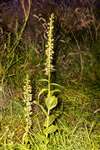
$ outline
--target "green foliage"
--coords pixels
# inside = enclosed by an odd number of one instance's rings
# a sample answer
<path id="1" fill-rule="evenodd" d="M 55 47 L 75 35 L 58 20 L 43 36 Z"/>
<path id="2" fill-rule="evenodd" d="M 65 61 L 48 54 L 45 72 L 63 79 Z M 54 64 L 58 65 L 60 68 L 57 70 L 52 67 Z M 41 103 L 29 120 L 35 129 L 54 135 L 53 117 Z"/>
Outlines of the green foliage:
<path id="1" fill-rule="evenodd" d="M 25 28 L 29 16 L 30 6 L 30 0 L 29 1 L 29 7 L 27 11 L 25 11 L 26 7 L 22 3 L 22 8 L 25 16 L 24 21 L 24 25 L 20 29 L 13 39 L 12 34 L 6 35 L 6 39 L 3 41 L 3 45 L 0 45 L 0 116 L 0 150 L 47 150 L 100 150 L 100 134 L 99 136 L 100 127 L 100 79 L 99 66 L 100 58 L 99 60 L 100 44 L 99 30 L 96 29 L 96 23 L 93 27 L 93 21 L 92 24 L 92 29 L 89 24 L 86 29 L 77 32 L 76 30 L 68 31 L 67 33 L 66 25 L 70 24 L 66 21 L 65 27 L 62 19 L 61 26 L 61 36 L 58 44 L 54 38 L 54 14 L 51 15 L 49 25 L 48 23 L 47 41 L 45 53 L 45 57 L 39 53 L 37 45 L 39 43 L 29 43 L 29 45 L 25 45 L 26 41 L 23 41 L 21 37 Z M 56 74 L 54 82 L 58 82 L 64 85 L 63 87 L 56 83 L 52 83 L 52 73 L 56 69 Z M 57 62 L 54 67 L 53 60 L 55 60 L 54 53 L 56 45 L 58 46 L 57 53 Z M 92 37 L 94 32 L 96 32 L 94 36 L 96 37 Z M 45 70 L 43 67 L 45 61 Z M 43 73 L 43 71 L 45 71 L 45 78 Z M 62 92 L 61 92 L 60 88 L 63 88 Z M 70 20 L 69 15 L 67 18 Z M 33 103 L 30 102 L 34 99 Z M 75 28 L 72 25 L 71 28 Z M 82 14 L 84 16 L 83 11 Z M 66 18 L 66 14 L 64 17 Z M 59 35 L 57 38 L 59 39 Z M 37 79 L 42 78 L 39 80 Z"/>
<path id="2" fill-rule="evenodd" d="M 50 96 L 46 98 L 45 101 L 48 111 L 49 111 L 56 107 L 58 102 L 57 98 L 54 96 Z"/>

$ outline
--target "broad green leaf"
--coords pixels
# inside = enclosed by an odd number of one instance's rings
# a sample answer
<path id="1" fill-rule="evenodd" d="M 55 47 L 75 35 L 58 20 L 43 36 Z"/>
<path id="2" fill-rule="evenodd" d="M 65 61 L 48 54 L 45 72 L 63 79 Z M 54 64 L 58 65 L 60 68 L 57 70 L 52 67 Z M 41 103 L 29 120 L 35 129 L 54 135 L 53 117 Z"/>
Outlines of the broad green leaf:
<path id="1" fill-rule="evenodd" d="M 56 83 L 51 83 L 51 86 L 56 86 L 61 88 L 65 88 L 64 87 Z"/>
<path id="2" fill-rule="evenodd" d="M 38 95 L 38 100 L 40 97 L 40 95 L 49 90 L 45 88 L 41 90 Z"/>
<path id="3" fill-rule="evenodd" d="M 60 92 L 62 91 L 58 89 L 56 89 L 51 91 L 52 95 L 55 93 Z"/>
<path id="4" fill-rule="evenodd" d="M 46 111 L 42 105 L 41 105 L 36 101 L 33 102 L 33 103 L 39 106 L 46 116 L 48 115 Z"/>
<path id="5" fill-rule="evenodd" d="M 53 133 L 58 129 L 57 126 L 53 125 L 49 126 L 48 128 L 44 129 L 44 133 L 45 135 Z"/>
<path id="6" fill-rule="evenodd" d="M 48 80 L 46 79 L 41 79 L 38 81 L 43 82 L 48 82 Z"/>
<path id="7" fill-rule="evenodd" d="M 56 97 L 54 96 L 50 96 L 46 98 L 45 101 L 46 105 L 48 109 L 49 110 L 50 110 L 57 106 L 58 101 Z"/>
<path id="8" fill-rule="evenodd" d="M 57 116 L 53 115 L 49 115 L 49 120 L 46 119 L 44 125 L 44 127 L 50 126 L 55 120 Z"/>

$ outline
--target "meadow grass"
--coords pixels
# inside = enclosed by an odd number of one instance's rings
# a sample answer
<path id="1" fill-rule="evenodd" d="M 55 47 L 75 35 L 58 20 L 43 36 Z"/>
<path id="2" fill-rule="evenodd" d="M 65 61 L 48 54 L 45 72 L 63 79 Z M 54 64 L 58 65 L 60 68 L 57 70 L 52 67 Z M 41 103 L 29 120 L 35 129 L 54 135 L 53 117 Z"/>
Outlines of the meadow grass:
<path id="1" fill-rule="evenodd" d="M 30 0 L 29 2 L 29 9 L 26 11 L 23 3 L 22 6 L 25 17 L 25 23 L 22 28 L 18 37 L 13 46 L 9 44 L 11 40 L 9 34 L 7 41 L 6 48 L 8 48 L 8 52 L 6 54 L 6 59 L 4 59 L 8 61 L 4 64 L 3 57 L 1 57 L 0 66 L 0 78 L 1 82 L 0 87 L 0 98 L 5 99 L 5 106 L 0 100 L 0 150 L 66 150 L 100 150 L 100 120 L 99 109 L 97 109 L 99 105 L 100 95 L 100 87 L 98 83 L 97 86 L 91 83 L 81 82 L 84 75 L 84 69 L 86 74 L 85 80 L 87 78 L 88 74 L 83 61 L 83 56 L 90 62 L 91 57 L 90 52 L 85 53 L 81 53 L 80 57 L 76 57 L 76 49 L 79 43 L 78 42 L 76 47 L 77 38 L 73 44 L 71 40 L 66 38 L 67 42 L 63 48 L 64 50 L 67 48 L 67 44 L 71 44 L 68 49 L 73 51 L 71 54 L 71 52 L 65 57 L 65 51 L 64 56 L 60 55 L 57 61 L 62 64 L 63 62 L 68 68 L 64 70 L 65 65 L 61 67 L 56 70 L 57 74 L 57 79 L 52 84 L 52 80 L 51 76 L 53 71 L 55 71 L 55 67 L 52 62 L 54 58 L 54 44 L 55 44 L 53 35 L 54 29 L 54 16 L 52 13 L 50 19 L 48 26 L 48 31 L 47 36 L 48 38 L 45 53 L 45 57 L 42 58 L 42 65 L 39 61 L 40 57 L 35 52 L 36 48 L 33 43 L 27 47 L 21 46 L 20 41 L 28 19 L 30 10 Z M 71 77 L 78 74 L 79 78 L 79 82 Z M 18 48 L 23 51 L 21 54 L 17 53 Z M 82 55 L 82 63 L 78 60 Z M 88 66 L 91 70 L 92 63 Z M 32 96 L 34 89 L 36 93 Z M 63 61 L 64 58 L 69 58 L 67 60 Z M 59 81 L 62 86 L 58 85 Z M 31 78 L 34 82 L 32 84 Z M 80 45 L 78 49 L 81 49 Z M 65 82 L 69 80 L 69 82 Z"/>

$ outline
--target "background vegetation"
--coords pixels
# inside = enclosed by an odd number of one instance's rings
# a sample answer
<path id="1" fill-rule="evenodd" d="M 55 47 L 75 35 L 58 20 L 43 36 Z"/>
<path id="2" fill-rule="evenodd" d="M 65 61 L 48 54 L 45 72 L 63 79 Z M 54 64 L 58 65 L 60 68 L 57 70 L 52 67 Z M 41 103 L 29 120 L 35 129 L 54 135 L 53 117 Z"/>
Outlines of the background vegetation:
<path id="1" fill-rule="evenodd" d="M 85 3 L 66 4 L 65 1 L 59 4 L 52 1 L 37 2 L 28 0 L 26 1 L 19 1 L 19 3 L 4 2 L 0 4 L 0 16 L 2 21 L 0 23 L 0 150 L 60 150 L 100 150 L 100 73 L 100 25 L 99 10 L 89 3 Z M 12 11 L 14 14 L 11 18 Z"/>

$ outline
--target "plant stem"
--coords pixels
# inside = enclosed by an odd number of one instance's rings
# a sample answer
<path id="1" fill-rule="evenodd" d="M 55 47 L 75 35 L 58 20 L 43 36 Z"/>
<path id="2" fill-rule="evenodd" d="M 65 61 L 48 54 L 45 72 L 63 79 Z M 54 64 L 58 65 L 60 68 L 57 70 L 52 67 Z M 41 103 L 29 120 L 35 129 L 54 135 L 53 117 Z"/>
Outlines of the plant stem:
<path id="1" fill-rule="evenodd" d="M 51 82 L 50 84 L 51 80 L 51 72 L 49 70 L 48 79 L 48 97 L 50 97 L 51 91 L 50 93 L 51 89 L 51 85 L 50 87 Z"/>

